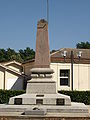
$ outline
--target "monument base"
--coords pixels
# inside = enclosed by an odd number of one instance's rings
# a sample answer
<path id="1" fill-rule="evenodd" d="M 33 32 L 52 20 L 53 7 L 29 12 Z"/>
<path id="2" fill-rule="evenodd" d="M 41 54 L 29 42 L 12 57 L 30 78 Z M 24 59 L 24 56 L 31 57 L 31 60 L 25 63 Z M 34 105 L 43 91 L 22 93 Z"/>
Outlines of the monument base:
<path id="1" fill-rule="evenodd" d="M 85 113 L 89 113 L 90 114 L 86 105 L 82 103 L 77 103 L 71 102 L 71 106 L 63 106 L 49 105 L 39 105 L 41 104 L 37 105 L 11 105 L 7 104 L 9 105 L 1 104 L 0 105 L 0 113 L 3 112 L 4 113 L 5 112 L 9 112 L 7 113 L 14 112 L 12 113 L 17 112 L 21 112 L 21 114 L 25 112 L 26 111 L 28 111 L 33 110 L 31 111 L 40 110 L 45 110 L 46 112 L 46 114 L 56 113 L 60 114 L 58 113 L 62 114 L 60 113 L 80 113 L 84 114 Z"/>
<path id="2" fill-rule="evenodd" d="M 85 114 L 83 113 L 88 113 L 88 108 L 84 105 L 86 104 L 80 103 L 72 103 L 70 97 L 66 95 L 64 95 L 57 93 L 56 88 L 56 83 L 53 79 L 52 81 L 52 77 L 51 73 L 53 72 L 50 68 L 46 69 L 42 68 L 36 69 L 38 68 L 35 68 L 31 70 L 32 72 L 32 79 L 28 81 L 26 92 L 26 94 L 18 95 L 20 96 L 11 97 L 9 101 L 9 105 L 4 106 L 4 108 L 2 108 L 6 111 L 10 110 L 11 111 L 16 111 L 16 112 L 21 110 L 23 115 L 42 115 L 65 113 L 80 113 Z M 4 109 L 5 107 L 7 109 Z"/>
<path id="3" fill-rule="evenodd" d="M 90 120 L 90 113 L 88 112 L 88 108 L 82 103 L 72 103 L 71 101 L 71 106 L 59 106 L 51 105 L 53 106 L 49 105 L 9 105 L 1 104 L 0 107 L 0 120 Z"/>
<path id="4" fill-rule="evenodd" d="M 66 106 L 70 106 L 71 104 L 71 100 L 69 96 L 57 93 L 58 94 L 43 94 L 45 95 L 39 94 L 24 94 L 20 95 L 10 98 L 9 103 L 9 104 L 14 105 L 39 105 L 37 104 L 46 105 L 58 105 L 56 106 L 60 105 L 63 106 L 61 105 Z"/>

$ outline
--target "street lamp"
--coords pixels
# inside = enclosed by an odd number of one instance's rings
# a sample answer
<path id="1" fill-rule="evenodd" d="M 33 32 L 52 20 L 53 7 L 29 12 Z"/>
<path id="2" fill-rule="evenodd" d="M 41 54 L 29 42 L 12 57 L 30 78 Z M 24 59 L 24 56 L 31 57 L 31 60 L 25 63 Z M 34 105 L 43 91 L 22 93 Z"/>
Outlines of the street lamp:
<path id="1" fill-rule="evenodd" d="M 77 54 L 77 55 L 79 59 L 79 62 L 82 55 L 82 51 L 79 51 Z"/>
<path id="2" fill-rule="evenodd" d="M 64 61 L 65 63 L 65 58 L 67 55 L 67 51 L 62 51 L 64 52 L 60 54 L 64 57 Z"/>

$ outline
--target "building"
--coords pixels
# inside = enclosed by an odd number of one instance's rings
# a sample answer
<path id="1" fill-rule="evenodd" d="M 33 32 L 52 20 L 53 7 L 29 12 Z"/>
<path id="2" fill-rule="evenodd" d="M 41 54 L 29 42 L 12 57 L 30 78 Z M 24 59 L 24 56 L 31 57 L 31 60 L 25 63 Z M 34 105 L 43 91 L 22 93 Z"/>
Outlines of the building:
<path id="1" fill-rule="evenodd" d="M 51 54 L 51 62 L 50 67 L 54 70 L 53 79 L 54 80 L 56 81 L 57 85 L 57 90 L 80 90 L 78 91 L 86 90 L 90 90 L 90 49 L 78 49 L 68 48 L 65 48 L 61 49 Z M 34 64 L 34 60 L 30 60 L 32 61 L 28 61 L 24 63 L 23 64 L 24 73 L 27 75 L 30 75 L 30 69 L 33 68 Z"/>
<path id="2" fill-rule="evenodd" d="M 53 79 L 54 80 L 55 80 L 57 84 L 57 90 L 77 90 L 81 91 L 86 90 L 90 90 L 90 49 L 78 49 L 68 48 L 64 48 L 59 50 L 51 54 L 51 62 L 50 67 L 54 70 Z M 31 78 L 30 73 L 30 69 L 34 67 L 34 60 L 30 60 L 22 64 L 15 61 L 12 61 L 4 63 L 0 63 L 0 89 L 5 89 L 20 90 L 25 89 L 26 84 L 26 80 L 30 80 Z"/>
<path id="3" fill-rule="evenodd" d="M 11 62 L 0 63 L 0 89 L 5 89 L 10 90 L 8 89 L 15 90 L 22 90 L 24 85 L 23 86 L 24 80 L 24 78 L 22 74 L 23 69 L 22 64 L 15 61 L 9 61 Z"/>
<path id="4" fill-rule="evenodd" d="M 54 80 L 56 80 L 57 84 L 57 89 L 60 90 L 81 90 L 79 91 L 86 90 L 90 90 L 90 49 L 76 49 L 64 48 L 62 49 L 61 49 L 57 51 L 56 52 L 51 54 L 51 68 L 53 68 L 55 72 L 53 78 L 54 76 Z"/>

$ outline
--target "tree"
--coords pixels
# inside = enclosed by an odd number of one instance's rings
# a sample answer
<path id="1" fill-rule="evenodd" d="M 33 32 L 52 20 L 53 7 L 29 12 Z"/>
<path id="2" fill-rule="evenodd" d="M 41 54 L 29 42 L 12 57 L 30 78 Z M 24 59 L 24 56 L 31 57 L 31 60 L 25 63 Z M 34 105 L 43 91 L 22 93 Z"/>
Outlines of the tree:
<path id="1" fill-rule="evenodd" d="M 19 54 L 23 61 L 24 63 L 25 56 L 24 54 L 24 50 L 20 49 L 19 52 Z"/>
<path id="2" fill-rule="evenodd" d="M 19 53 L 24 62 L 31 59 L 35 58 L 35 51 L 34 50 L 29 48 L 28 46 L 27 48 L 23 50 L 21 49 L 20 48 Z"/>
<path id="3" fill-rule="evenodd" d="M 19 62 L 24 62 L 31 59 L 35 58 L 35 51 L 34 50 L 29 48 L 28 46 L 27 48 L 23 50 L 21 48 L 17 53 L 14 49 L 8 48 L 7 50 L 3 49 L 0 49 L 0 62 L 5 62 L 13 60 L 15 60 Z"/>
<path id="4" fill-rule="evenodd" d="M 24 50 L 25 56 L 25 60 L 29 60 L 34 58 L 35 56 L 35 51 L 34 53 L 33 49 L 31 49 L 28 47 Z"/>
<path id="5" fill-rule="evenodd" d="M 77 49 L 90 49 L 90 44 L 87 40 L 86 42 L 77 43 L 76 46 Z"/>
<path id="6" fill-rule="evenodd" d="M 16 56 L 16 53 L 14 49 L 8 48 L 6 52 L 6 59 L 7 61 L 11 60 L 15 60 Z"/>
<path id="7" fill-rule="evenodd" d="M 58 50 L 54 50 L 50 51 L 50 53 L 51 54 L 57 51 Z"/>
<path id="8" fill-rule="evenodd" d="M 4 49 L 0 49 L 0 62 L 1 62 L 5 61 L 6 57 L 6 51 Z"/>
<path id="9" fill-rule="evenodd" d="M 25 61 L 21 58 L 21 57 L 19 53 L 17 53 L 16 58 L 15 60 L 21 63 Z"/>

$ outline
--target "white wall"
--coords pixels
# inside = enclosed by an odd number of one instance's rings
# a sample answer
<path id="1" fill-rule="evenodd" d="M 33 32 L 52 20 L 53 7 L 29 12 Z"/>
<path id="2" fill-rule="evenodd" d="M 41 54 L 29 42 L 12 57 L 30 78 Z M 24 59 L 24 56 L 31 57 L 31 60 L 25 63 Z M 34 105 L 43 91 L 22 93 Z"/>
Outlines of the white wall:
<path id="1" fill-rule="evenodd" d="M 9 65 L 7 65 L 7 66 L 12 69 L 18 72 L 22 72 L 22 66 L 20 66 L 14 63 L 13 63 Z"/>
<path id="2" fill-rule="evenodd" d="M 7 71 L 6 70 L 5 81 L 6 79 L 5 84 L 5 89 L 10 90 L 8 89 L 17 90 L 22 90 L 23 88 L 23 78 L 19 78 L 19 76 L 17 76 Z"/>
<path id="3" fill-rule="evenodd" d="M 60 86 L 60 69 L 69 69 L 70 71 L 71 74 L 71 70 L 70 69 L 71 69 L 71 65 L 70 64 L 62 63 L 64 64 L 60 63 L 51 63 L 50 67 L 54 70 L 55 73 L 53 74 L 53 78 L 57 83 L 57 90 L 70 90 L 72 88 L 70 87 L 71 85 L 71 75 L 70 77 L 70 86 Z"/>
<path id="4" fill-rule="evenodd" d="M 90 82 L 90 65 L 88 64 L 74 64 L 74 89 L 77 90 L 90 90 L 90 84 L 89 86 Z"/>
<path id="5" fill-rule="evenodd" d="M 1 69 L 0 71 L 0 89 L 3 89 L 4 87 L 4 73 Z"/>
<path id="6" fill-rule="evenodd" d="M 69 63 L 51 63 L 51 65 L 50 65 L 52 69 L 53 69 L 55 73 L 53 75 L 53 80 L 55 80 L 57 84 L 57 90 L 71 90 L 71 64 Z M 73 89 L 76 90 L 90 90 L 90 64 L 73 64 Z M 60 86 L 60 69 L 70 69 L 70 86 Z"/>

